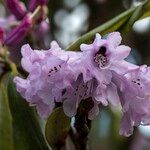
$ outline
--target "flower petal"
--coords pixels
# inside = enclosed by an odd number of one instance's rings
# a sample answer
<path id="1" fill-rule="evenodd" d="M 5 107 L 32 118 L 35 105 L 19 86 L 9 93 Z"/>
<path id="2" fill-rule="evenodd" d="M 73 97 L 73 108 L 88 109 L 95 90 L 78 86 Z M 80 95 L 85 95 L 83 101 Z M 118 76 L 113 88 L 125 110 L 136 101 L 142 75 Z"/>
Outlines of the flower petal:
<path id="1" fill-rule="evenodd" d="M 133 132 L 133 123 L 130 117 L 130 115 L 127 111 L 126 115 L 125 113 L 122 119 L 120 131 L 119 130 L 120 135 L 125 135 L 123 136 L 129 137 Z"/>
<path id="2" fill-rule="evenodd" d="M 120 44 L 122 39 L 121 36 L 119 32 L 113 32 L 109 34 L 108 34 L 107 38 L 110 44 L 115 48 Z"/>
<path id="3" fill-rule="evenodd" d="M 113 83 L 112 83 L 108 85 L 107 90 L 107 96 L 108 100 L 113 106 L 117 106 L 118 105 L 120 101 L 117 91 L 117 86 Z"/>
<path id="4" fill-rule="evenodd" d="M 76 115 L 78 104 L 77 106 L 77 101 L 72 99 L 68 99 L 64 101 L 63 104 L 64 113 L 68 116 L 73 117 L 71 116 L 75 116 L 75 113 Z"/>
<path id="5" fill-rule="evenodd" d="M 115 52 L 116 56 L 115 54 L 115 59 L 119 61 L 120 60 L 122 60 L 126 58 L 129 54 L 131 50 L 131 48 L 127 46 L 121 45 L 116 48 Z"/>

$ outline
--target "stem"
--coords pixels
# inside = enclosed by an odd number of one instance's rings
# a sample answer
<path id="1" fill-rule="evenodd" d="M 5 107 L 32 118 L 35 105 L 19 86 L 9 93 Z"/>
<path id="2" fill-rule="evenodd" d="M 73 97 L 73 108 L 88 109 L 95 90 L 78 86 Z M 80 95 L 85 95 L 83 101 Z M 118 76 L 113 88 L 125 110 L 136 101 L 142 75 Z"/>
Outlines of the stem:
<path id="1" fill-rule="evenodd" d="M 10 70 L 11 70 L 11 71 L 14 76 L 18 74 L 18 71 L 16 66 L 15 63 L 14 63 L 10 60 L 8 56 L 9 54 L 7 50 L 7 49 L 4 48 L 2 53 L 0 53 L 0 64 L 1 62 L 3 66 L 4 64 L 3 68 L 3 72 L 4 74 L 6 70 L 6 72 Z"/>
<path id="2" fill-rule="evenodd" d="M 80 150 L 88 150 L 89 149 L 88 144 L 88 136 L 90 129 L 88 126 L 88 122 L 92 122 L 85 117 L 85 119 L 83 120 L 81 120 L 80 115 L 78 115 L 80 116 L 76 115 L 76 119 L 75 126 L 77 133 L 77 140 L 79 144 L 80 148 Z"/>
<path id="3" fill-rule="evenodd" d="M 30 17 L 34 20 L 36 20 L 39 15 L 40 14 L 41 14 L 42 7 L 40 6 L 39 5 L 31 15 Z"/>
<path id="4" fill-rule="evenodd" d="M 76 149 L 76 150 L 80 149 L 79 142 L 78 144 L 77 137 L 76 138 L 75 134 L 72 128 L 71 128 L 69 132 L 69 135 Z"/>
<path id="5" fill-rule="evenodd" d="M 91 98 L 89 98 L 85 100 L 82 100 L 77 111 L 77 113 L 75 117 L 75 122 L 74 126 L 76 130 L 76 134 L 75 134 L 71 131 L 70 130 L 70 135 L 75 145 L 77 150 L 87 150 L 89 149 L 88 142 L 88 135 L 90 131 L 91 127 L 91 120 L 88 119 L 88 113 L 92 108 L 94 105 L 93 100 L 92 102 Z"/>

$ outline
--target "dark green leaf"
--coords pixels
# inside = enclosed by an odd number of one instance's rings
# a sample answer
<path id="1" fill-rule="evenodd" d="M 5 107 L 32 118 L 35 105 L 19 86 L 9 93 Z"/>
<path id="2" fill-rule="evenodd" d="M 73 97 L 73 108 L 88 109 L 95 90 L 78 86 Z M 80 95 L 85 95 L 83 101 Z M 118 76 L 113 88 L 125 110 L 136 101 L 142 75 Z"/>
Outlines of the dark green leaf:
<path id="1" fill-rule="evenodd" d="M 58 107 L 60 108 L 56 108 L 51 115 L 50 115 L 46 124 L 45 135 L 46 133 L 46 138 L 48 142 L 53 149 L 58 149 L 64 145 L 65 144 L 65 140 L 69 131 L 70 127 L 70 125 L 71 119 L 64 114 L 63 109 L 62 107 Z"/>
<path id="2" fill-rule="evenodd" d="M 12 119 L 11 114 L 9 108 L 7 93 L 6 89 L 3 84 L 4 83 L 1 83 L 0 88 L 0 150 L 13 150 L 13 143 L 12 132 L 13 134 L 12 127 Z"/>
<path id="3" fill-rule="evenodd" d="M 29 105 L 17 92 L 14 84 L 12 80 L 14 79 L 11 76 L 8 83 L 8 94 L 9 104 L 13 120 L 14 138 L 14 149 L 17 150 L 48 150 L 45 140 L 38 122 L 36 117 L 34 113 Z"/>
<path id="4" fill-rule="evenodd" d="M 150 0 L 148 1 L 147 2 L 142 4 L 138 6 L 136 10 L 134 11 L 132 15 L 126 23 L 127 24 L 124 24 L 122 28 L 120 30 L 122 33 L 126 35 L 132 28 L 133 25 L 138 19 L 143 18 L 144 15 L 145 17 L 149 14 L 150 17 Z M 145 10 L 148 8 L 149 6 L 149 10 Z"/>
<path id="5" fill-rule="evenodd" d="M 142 19 L 150 16 L 150 0 L 147 0 L 145 4 L 143 6 L 143 13 L 141 17 L 139 18 Z"/>

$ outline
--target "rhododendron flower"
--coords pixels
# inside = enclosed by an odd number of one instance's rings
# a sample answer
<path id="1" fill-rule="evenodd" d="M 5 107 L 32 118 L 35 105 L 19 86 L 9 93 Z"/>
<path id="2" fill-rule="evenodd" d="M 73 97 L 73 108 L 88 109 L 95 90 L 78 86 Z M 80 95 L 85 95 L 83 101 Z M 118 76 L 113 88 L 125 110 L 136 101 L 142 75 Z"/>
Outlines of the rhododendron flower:
<path id="1" fill-rule="evenodd" d="M 113 105 L 117 105 L 119 102 L 119 98 L 117 92 L 117 88 L 115 84 L 111 82 L 112 76 L 112 71 L 116 71 L 116 72 L 120 73 L 119 69 L 120 69 L 125 72 L 128 69 L 129 63 L 126 63 L 123 59 L 127 57 L 129 55 L 130 49 L 128 46 L 120 45 L 121 41 L 121 37 L 119 32 L 115 32 L 108 34 L 108 35 L 106 39 L 102 39 L 100 35 L 98 34 L 97 33 L 93 43 L 89 45 L 83 44 L 81 46 L 81 50 L 83 51 L 83 55 L 82 59 L 86 69 L 86 74 L 91 74 L 89 75 L 96 79 L 98 83 L 98 85 L 94 95 L 95 95 L 95 100 L 100 101 L 105 105 L 109 104 L 108 103 L 108 101 L 112 103 Z"/>
<path id="2" fill-rule="evenodd" d="M 41 114 L 48 114 L 43 111 L 49 112 L 51 112 L 54 106 L 54 103 L 58 101 L 62 101 L 61 96 L 62 96 L 62 92 L 65 87 L 70 86 L 70 81 L 72 81 L 72 78 L 69 71 L 67 70 L 67 66 L 68 56 L 65 54 L 63 52 L 57 44 L 56 42 L 52 42 L 51 46 L 51 50 L 45 51 L 32 50 L 29 45 L 24 45 L 21 50 L 23 57 L 21 62 L 23 67 L 29 74 L 27 78 L 28 79 L 22 79 L 19 77 L 15 77 L 14 81 L 17 85 L 17 89 L 25 99 L 33 105 L 33 104 L 37 106 L 37 109 L 40 108 L 38 111 L 41 115 L 43 117 L 48 117 L 46 116 Z M 39 105 L 40 104 L 44 107 L 46 107 L 44 111 Z M 50 109 L 49 111 L 46 109 Z"/>
<path id="3" fill-rule="evenodd" d="M 143 65 L 137 69 L 130 71 L 126 74 L 123 76 L 118 76 L 120 75 L 113 76 L 116 78 L 114 82 L 118 85 L 119 94 L 121 103 L 123 110 L 123 116 L 121 125 L 120 134 L 122 134 L 126 136 L 130 136 L 133 132 L 134 126 L 137 126 L 141 124 L 145 125 L 150 124 L 150 79 L 150 68 L 145 65 Z"/>
<path id="4" fill-rule="evenodd" d="M 72 83 L 72 87 L 70 87 L 66 88 L 63 95 L 64 103 L 63 102 L 64 112 L 69 116 L 75 116 L 77 111 L 77 109 L 81 101 L 81 100 L 85 100 L 89 98 L 90 98 L 94 97 L 92 96 L 95 85 L 96 87 L 95 82 L 95 80 L 91 80 L 85 83 L 83 80 L 83 76 L 81 75 L 79 75 L 78 79 Z M 96 103 L 95 101 L 95 107 L 98 107 L 98 102 Z M 95 116 L 97 113 L 95 112 L 96 114 L 92 114 L 90 115 Z"/>
<path id="5" fill-rule="evenodd" d="M 41 117 L 47 118 L 53 110 L 58 102 L 62 104 L 65 114 L 71 117 L 75 116 L 81 102 L 86 102 L 90 99 L 94 103 L 88 112 L 89 119 L 93 119 L 99 112 L 99 106 L 102 105 L 107 106 L 109 103 L 115 106 L 121 103 L 123 113 L 123 117 L 121 126 L 120 133 L 126 136 L 132 135 L 133 127 L 142 124 L 146 125 L 150 123 L 150 96 L 149 92 L 150 88 L 150 68 L 145 65 L 140 67 L 127 62 L 123 59 L 129 55 L 130 49 L 128 46 L 120 45 L 121 41 L 121 36 L 117 31 L 109 34 L 105 39 L 102 39 L 100 35 L 96 33 L 96 37 L 93 43 L 89 45 L 81 44 L 81 52 L 74 52 L 62 50 L 55 41 L 52 42 L 50 50 L 32 50 L 29 45 L 24 45 L 21 51 L 23 57 L 21 61 L 22 66 L 29 74 L 26 80 L 15 76 L 14 81 L 17 87 L 17 91 L 32 105 L 36 106 L 37 110 Z"/>
<path id="6" fill-rule="evenodd" d="M 83 52 L 72 52 L 61 50 L 61 49 L 56 42 L 52 42 L 50 50 L 46 51 L 34 51 L 27 45 L 23 46 L 22 51 L 23 58 L 21 62 L 23 67 L 29 74 L 28 78 L 23 82 L 28 82 L 28 86 L 23 90 L 26 94 L 22 93 L 23 96 L 31 103 L 35 102 L 36 98 L 35 97 L 36 94 L 37 99 L 41 99 L 47 105 L 52 105 L 51 102 L 62 102 L 63 104 L 65 113 L 69 116 L 74 116 L 81 101 L 91 97 L 95 103 L 94 107 L 97 111 L 91 110 L 91 116 L 95 117 L 94 112 L 96 115 L 98 111 L 98 104 L 101 103 L 107 106 L 109 101 L 113 105 L 117 105 L 119 102 L 119 98 L 116 85 L 111 81 L 112 77 L 111 68 L 112 65 L 114 67 L 113 62 L 118 49 L 122 47 L 122 54 L 120 51 L 120 57 L 115 61 L 120 61 L 127 56 L 130 50 L 128 47 L 122 46 L 117 46 L 120 44 L 121 38 L 119 33 L 113 33 L 108 35 L 107 39 L 101 39 L 100 35 L 97 34 L 93 44 L 89 45 L 82 45 L 81 48 Z M 105 58 L 105 52 L 108 56 L 107 60 L 110 63 L 103 66 L 101 66 L 101 56 Z M 15 78 L 16 85 L 18 83 L 17 88 L 20 93 L 21 89 L 18 78 Z M 117 36 L 115 41 L 114 37 Z"/>
<path id="7" fill-rule="evenodd" d="M 118 66 L 120 62 L 124 61 L 123 59 L 127 57 L 129 54 L 131 49 L 128 46 L 120 45 L 121 43 L 121 39 L 122 39 L 119 32 L 114 32 L 107 35 L 106 39 L 102 39 L 100 35 L 98 34 L 97 33 L 93 43 L 89 45 L 85 44 L 81 44 L 81 51 L 83 51 L 86 61 L 87 59 L 86 64 L 89 71 L 94 69 L 99 71 L 99 70 L 107 74 L 108 69 L 109 70 L 113 70 L 117 69 L 117 71 L 119 66 Z M 98 78 L 95 72 L 93 72 L 93 76 L 97 77 Z"/>

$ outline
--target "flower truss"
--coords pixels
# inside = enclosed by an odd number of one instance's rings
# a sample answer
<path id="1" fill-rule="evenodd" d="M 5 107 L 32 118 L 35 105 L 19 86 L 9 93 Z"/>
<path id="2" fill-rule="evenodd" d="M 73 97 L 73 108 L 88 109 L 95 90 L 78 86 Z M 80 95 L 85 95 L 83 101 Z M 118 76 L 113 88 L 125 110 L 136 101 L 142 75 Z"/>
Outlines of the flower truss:
<path id="1" fill-rule="evenodd" d="M 21 63 L 24 70 L 28 72 L 28 77 L 24 79 L 18 76 L 13 79 L 16 84 L 17 90 L 31 105 L 36 106 L 38 112 L 41 117 L 47 118 L 56 106 L 58 102 L 62 104 L 65 114 L 71 117 L 76 115 L 78 107 L 81 101 L 85 101 L 89 98 L 91 98 L 94 104 L 88 115 L 89 119 L 92 119 L 99 114 L 99 109 L 101 105 L 105 106 L 110 105 L 117 106 L 121 105 L 122 107 L 123 116 L 121 126 L 120 133 L 126 136 L 132 135 L 134 126 L 137 126 L 141 124 L 145 125 L 150 124 L 150 68 L 145 65 L 139 66 L 130 63 L 123 60 L 130 54 L 130 48 L 124 45 L 120 45 L 122 39 L 119 32 L 114 32 L 107 35 L 106 38 L 103 38 L 97 33 L 94 42 L 88 45 L 86 44 L 81 44 L 80 48 L 81 52 L 75 52 L 62 50 L 57 43 L 53 41 L 49 50 L 32 50 L 28 44 L 23 46 L 21 51 L 23 57 Z"/>

